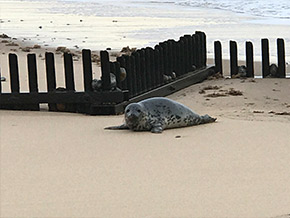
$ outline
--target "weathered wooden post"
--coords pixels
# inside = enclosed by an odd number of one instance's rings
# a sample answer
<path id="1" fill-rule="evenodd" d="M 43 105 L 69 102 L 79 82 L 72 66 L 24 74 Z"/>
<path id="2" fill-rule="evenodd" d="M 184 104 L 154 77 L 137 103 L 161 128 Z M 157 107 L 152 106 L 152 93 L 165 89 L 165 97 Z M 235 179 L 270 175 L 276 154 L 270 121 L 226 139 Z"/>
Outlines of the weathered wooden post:
<path id="1" fill-rule="evenodd" d="M 9 54 L 9 62 L 10 76 L 11 92 L 14 93 L 19 93 L 20 91 L 19 75 L 18 60 L 17 55 L 15 54 Z"/>
<path id="2" fill-rule="evenodd" d="M 56 89 L 56 84 L 55 67 L 54 54 L 50 52 L 46 52 L 45 55 L 46 71 L 47 85 L 47 89 L 48 93 L 54 92 Z M 49 103 L 48 106 L 50 111 L 57 111 L 56 104 Z"/>
<path id="3" fill-rule="evenodd" d="M 34 54 L 28 54 L 27 57 L 28 71 L 29 87 L 29 91 L 32 92 L 37 93 L 38 91 L 37 71 L 36 56 L 35 54 Z"/>
<path id="4" fill-rule="evenodd" d="M 205 33 L 200 31 L 196 31 L 196 34 L 200 36 L 201 44 L 201 66 L 206 66 L 207 58 L 207 52 L 206 39 L 206 35 Z"/>
<path id="5" fill-rule="evenodd" d="M 193 59 L 193 54 L 192 50 L 193 44 L 192 46 L 193 41 L 191 35 L 186 35 L 184 36 L 187 41 L 187 45 L 186 47 L 188 56 L 187 54 L 187 65 L 188 70 L 187 70 L 188 72 L 192 71 Z"/>
<path id="6" fill-rule="evenodd" d="M 92 78 L 93 80 L 92 71 L 92 65 L 91 54 L 91 50 L 85 49 L 83 51 L 82 49 L 82 54 L 83 70 L 84 88 L 85 91 L 92 91 Z"/>
<path id="7" fill-rule="evenodd" d="M 184 35 L 185 51 L 185 58 L 186 68 L 186 72 L 184 73 L 187 73 L 191 71 L 192 69 L 191 59 L 190 54 L 191 54 L 190 47 L 190 37 L 187 37 L 187 35 Z"/>
<path id="8" fill-rule="evenodd" d="M 190 45 L 188 37 L 185 34 L 182 38 L 182 39 L 184 42 L 184 57 L 185 69 L 184 73 L 188 73 L 189 72 L 191 67 L 190 64 L 191 66 L 190 61 L 190 52 L 189 47 L 190 49 L 189 45 Z"/>
<path id="9" fill-rule="evenodd" d="M 161 83 L 159 84 L 163 84 L 164 80 L 163 82 L 163 76 L 165 72 L 164 65 L 164 51 L 162 47 L 160 45 L 159 50 L 159 75 L 160 81 Z"/>
<path id="10" fill-rule="evenodd" d="M 116 85 L 119 89 L 121 85 L 121 76 L 120 63 L 117 61 L 111 62 L 112 64 L 113 70 L 114 68 L 114 73 L 116 77 Z M 128 89 L 130 90 L 129 87 Z"/>
<path id="11" fill-rule="evenodd" d="M 129 97 L 131 97 L 133 92 L 133 88 L 132 73 L 132 62 L 130 60 L 130 56 L 128 55 L 124 55 L 125 67 L 123 66 L 119 66 L 122 67 L 126 70 L 126 75 L 124 76 L 126 76 L 125 80 L 123 80 L 124 83 L 125 81 L 127 85 L 127 89 L 129 90 Z"/>
<path id="12" fill-rule="evenodd" d="M 101 65 L 102 77 L 101 75 L 102 82 L 102 86 L 103 90 L 110 90 L 111 86 L 110 66 L 109 55 L 107 51 L 102 51 L 100 52 L 101 60 Z"/>
<path id="13" fill-rule="evenodd" d="M 73 66 L 73 62 L 72 55 L 68 53 L 64 53 L 64 60 L 65 74 L 65 78 L 66 90 L 69 91 L 75 91 L 74 74 Z"/>
<path id="14" fill-rule="evenodd" d="M 120 63 L 120 67 L 122 67 L 126 69 L 126 61 L 124 55 L 120 56 L 122 57 L 117 57 L 117 61 Z M 123 91 L 124 90 L 128 89 L 128 83 L 127 79 L 125 80 L 124 81 L 120 83 L 120 87 Z"/>
<path id="15" fill-rule="evenodd" d="M 181 42 L 180 40 L 176 42 L 176 51 L 177 55 L 176 56 L 176 61 L 175 72 L 177 76 L 183 75 L 182 74 L 182 65 L 181 61 L 182 63 L 181 54 L 182 50 L 181 46 Z"/>
<path id="16" fill-rule="evenodd" d="M 180 54 L 180 73 L 181 75 L 185 74 L 187 69 L 186 66 L 186 50 L 185 48 L 186 44 L 184 38 L 185 37 L 180 37 L 180 52 L 179 50 Z"/>
<path id="17" fill-rule="evenodd" d="M 75 92 L 74 72 L 73 65 L 73 61 L 72 54 L 68 53 L 64 53 L 64 63 L 65 75 L 65 79 L 66 91 Z M 77 110 L 76 107 L 78 105 L 74 104 L 64 104 L 65 106 L 65 111 L 74 112 Z"/>
<path id="18" fill-rule="evenodd" d="M 278 75 L 276 75 L 280 78 L 285 78 L 286 76 L 286 69 L 285 52 L 285 46 L 284 39 L 280 38 L 278 38 L 277 41 L 277 49 L 278 57 L 277 55 L 278 59 Z"/>
<path id="19" fill-rule="evenodd" d="M 38 93 L 38 89 L 37 72 L 36 55 L 34 54 L 28 54 L 27 57 L 28 74 L 29 84 L 29 89 L 30 93 Z M 39 109 L 39 104 L 32 104 L 28 106 L 30 110 L 34 110 L 38 111 L 40 108 Z"/>
<path id="20" fill-rule="evenodd" d="M 196 41 L 196 35 L 194 34 L 191 36 L 192 40 L 192 46 L 191 50 L 192 54 L 192 65 L 193 68 L 197 68 L 197 51 L 196 46 L 197 48 Z M 194 64 L 195 67 L 193 67 Z"/>
<path id="21" fill-rule="evenodd" d="M 152 87 L 150 88 L 155 88 L 157 86 L 156 75 L 157 71 L 156 73 L 156 68 L 155 63 L 156 65 L 155 58 L 155 53 L 153 49 L 151 48 L 149 48 L 149 53 L 150 61 L 149 59 L 150 65 L 150 69 L 151 79 L 151 83 Z"/>
<path id="22" fill-rule="evenodd" d="M 231 67 L 230 72 L 232 78 L 233 76 L 234 75 L 238 74 L 238 64 L 237 47 L 237 43 L 234 41 L 230 41 L 230 69 Z"/>
<path id="23" fill-rule="evenodd" d="M 133 56 L 132 54 L 129 58 L 130 63 L 131 67 L 131 71 L 132 83 L 132 96 L 138 95 L 137 94 L 137 83 L 136 68 L 136 62 L 134 54 Z"/>
<path id="24" fill-rule="evenodd" d="M 263 78 L 267 77 L 270 73 L 270 71 L 269 64 L 270 66 L 269 59 L 269 40 L 267 39 L 262 39 L 262 74 Z"/>
<path id="25" fill-rule="evenodd" d="M 173 44 L 171 40 L 169 40 L 167 41 L 168 51 L 168 71 L 169 75 L 171 75 L 173 71 L 174 62 L 173 53 Z"/>
<path id="26" fill-rule="evenodd" d="M 162 72 L 166 75 L 170 74 L 169 73 L 169 51 L 167 42 L 163 42 L 161 43 L 160 44 L 160 45 L 163 49 L 163 61 L 162 61 L 164 68 L 163 66 L 164 72 Z"/>
<path id="27" fill-rule="evenodd" d="M 135 59 L 135 67 L 136 83 L 136 93 L 137 95 L 141 93 L 142 91 L 142 83 L 141 70 L 141 66 L 140 55 L 139 51 L 137 51 L 134 53 Z"/>
<path id="28" fill-rule="evenodd" d="M 142 84 L 141 92 L 146 92 L 147 90 L 147 86 L 146 69 L 145 53 L 145 49 L 142 49 L 139 51 L 140 55 L 140 65 L 141 81 L 141 86 Z"/>
<path id="29" fill-rule="evenodd" d="M 196 63 L 196 67 L 198 68 L 202 67 L 203 63 L 202 65 L 202 49 L 201 40 L 201 36 L 199 34 L 195 34 L 196 42 L 195 40 L 196 44 L 195 42 L 196 50 L 196 56 L 197 54 L 196 59 L 197 57 Z"/>
<path id="30" fill-rule="evenodd" d="M 155 62 L 155 74 L 156 82 L 156 86 L 160 86 L 158 85 L 162 84 L 163 77 L 161 77 L 162 71 L 161 66 L 161 62 L 160 64 L 161 60 L 160 56 L 161 54 L 161 50 L 160 52 L 161 48 L 160 45 L 156 45 L 154 49 L 155 56 L 154 54 Z"/>
<path id="31" fill-rule="evenodd" d="M 215 71 L 216 73 L 220 73 L 222 76 L 223 74 L 222 57 L 222 46 L 220 41 L 216 41 L 214 42 L 214 46 L 215 62 Z"/>
<path id="32" fill-rule="evenodd" d="M 151 90 L 153 87 L 152 75 L 151 66 L 150 49 L 148 46 L 145 50 L 145 65 L 146 73 L 145 78 L 146 76 L 146 82 L 147 90 Z"/>
<path id="33" fill-rule="evenodd" d="M 246 63 L 247 73 L 247 77 L 254 77 L 254 65 L 253 50 L 253 46 L 252 42 L 248 41 L 246 43 Z"/>

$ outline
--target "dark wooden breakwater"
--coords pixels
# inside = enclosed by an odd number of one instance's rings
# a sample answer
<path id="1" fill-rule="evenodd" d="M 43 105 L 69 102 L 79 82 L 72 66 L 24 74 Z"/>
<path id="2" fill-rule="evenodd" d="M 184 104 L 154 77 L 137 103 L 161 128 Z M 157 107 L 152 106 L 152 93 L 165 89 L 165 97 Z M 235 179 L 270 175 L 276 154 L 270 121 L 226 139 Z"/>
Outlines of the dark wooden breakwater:
<path id="1" fill-rule="evenodd" d="M 128 103 L 155 96 L 165 96 L 195 83 L 200 82 L 205 79 L 210 75 L 214 73 L 214 68 L 206 66 L 206 35 L 202 32 L 196 32 L 195 34 L 182 36 L 178 41 L 174 40 L 168 40 L 160 43 L 153 48 L 149 47 L 136 50 L 131 55 L 123 55 L 113 62 L 109 61 L 109 55 L 107 51 L 101 51 L 101 70 L 102 74 L 100 80 L 93 79 L 91 50 L 86 49 L 82 51 L 83 73 L 83 91 L 75 91 L 75 85 L 73 59 L 72 54 L 64 52 L 65 87 L 56 87 L 56 75 L 54 53 L 46 53 L 45 57 L 47 88 L 47 92 L 40 92 L 38 89 L 38 78 L 36 54 L 27 54 L 27 71 L 29 87 L 29 92 L 20 92 L 21 81 L 19 79 L 18 58 L 16 54 L 9 54 L 9 68 L 11 92 L 7 93 L 2 92 L 1 82 L 0 85 L 0 109 L 21 110 L 39 110 L 42 103 L 48 104 L 50 111 L 78 112 L 92 115 L 103 114 L 118 114 L 123 112 L 124 108 Z"/>
<path id="2" fill-rule="evenodd" d="M 277 39 L 277 64 L 270 64 L 269 51 L 269 40 L 265 38 L 266 39 L 261 39 L 262 70 L 261 70 L 263 79 L 268 77 L 275 78 L 286 78 L 286 71 L 285 48 L 285 44 L 284 39 L 280 38 Z M 248 41 L 245 43 L 246 57 L 246 66 L 238 66 L 238 50 L 236 41 L 229 41 L 230 55 L 230 74 L 232 78 L 237 76 L 242 77 L 255 77 L 254 66 L 254 47 L 252 42 Z M 215 71 L 223 74 L 222 57 L 222 46 L 220 41 L 214 41 L 215 65 Z"/>

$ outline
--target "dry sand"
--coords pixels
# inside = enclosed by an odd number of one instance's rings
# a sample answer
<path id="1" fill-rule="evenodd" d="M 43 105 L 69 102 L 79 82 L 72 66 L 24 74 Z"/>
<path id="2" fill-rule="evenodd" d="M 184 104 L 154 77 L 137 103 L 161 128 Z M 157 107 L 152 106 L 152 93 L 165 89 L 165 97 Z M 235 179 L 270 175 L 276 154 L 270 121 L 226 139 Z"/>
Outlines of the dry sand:
<path id="1" fill-rule="evenodd" d="M 187 105 L 200 114 L 207 113 L 219 119 L 216 123 L 192 127 L 168 130 L 161 134 L 152 134 L 148 132 L 112 131 L 105 131 L 103 127 L 123 123 L 123 116 L 102 116 L 94 117 L 76 114 L 44 112 L 0 111 L 1 127 L 1 217 L 271 217 L 290 213 L 289 161 L 290 143 L 289 144 L 290 115 L 276 115 L 272 112 L 290 112 L 290 102 L 288 96 L 290 84 L 288 79 L 267 79 L 244 80 L 236 79 L 218 79 L 204 82 L 175 93 L 168 97 Z M 224 93 L 232 88 L 242 91 L 243 95 L 212 98 L 204 96 L 216 92 Z M 209 86 L 218 86 L 220 90 L 206 90 L 203 95 L 198 92 Z"/>
<path id="2" fill-rule="evenodd" d="M 204 82 L 187 88 L 167 97 L 185 104 L 200 114 L 206 113 L 218 118 L 216 123 L 192 127 L 167 130 L 160 134 L 152 134 L 148 132 L 114 131 L 103 130 L 105 126 L 117 125 L 123 123 L 123 116 L 87 116 L 79 114 L 48 112 L 0 111 L 0 217 L 51 217 L 217 217 L 278 217 L 289 218 L 290 208 L 290 172 L 289 162 L 290 144 L 289 139 L 290 125 L 290 100 L 289 96 L 290 84 L 289 79 L 217 79 Z M 10 49 L 17 49 L 20 67 L 21 91 L 27 91 L 26 54 L 17 47 L 13 48 L 1 43 L 1 62 L 2 76 L 7 77 L 7 81 L 2 84 L 4 91 L 9 91 L 9 79 L 7 65 L 7 55 Z M 31 50 L 41 56 L 38 60 L 40 90 L 45 91 L 46 87 L 43 56 L 45 51 L 55 51 L 55 48 L 44 48 Z M 77 90 L 82 90 L 82 73 L 81 60 L 74 61 L 76 86 Z M 64 80 L 61 53 L 56 56 L 57 72 L 57 86 L 63 86 Z M 98 65 L 94 64 L 94 78 L 99 76 Z M 233 89 L 243 95 L 229 95 Z M 28 45 L 18 41 L 23 48 Z M 209 97 L 220 95 L 224 97 Z M 78 54 L 77 48 L 74 52 Z"/>

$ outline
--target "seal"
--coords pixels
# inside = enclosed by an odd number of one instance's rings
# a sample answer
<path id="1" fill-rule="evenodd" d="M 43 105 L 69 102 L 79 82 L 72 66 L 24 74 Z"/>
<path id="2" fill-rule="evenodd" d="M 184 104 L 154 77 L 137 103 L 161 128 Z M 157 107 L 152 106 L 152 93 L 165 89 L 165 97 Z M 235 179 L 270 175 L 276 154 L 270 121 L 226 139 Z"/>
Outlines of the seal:
<path id="1" fill-rule="evenodd" d="M 137 103 L 132 103 L 128 105 L 125 109 L 125 123 L 119 126 L 106 127 L 105 129 L 118 130 L 125 129 L 129 129 L 135 131 L 150 131 L 153 133 L 162 133 L 163 130 L 166 129 L 191 126 L 208 123 L 215 122 L 217 118 L 213 118 L 208 115 L 201 116 L 192 111 L 191 109 L 186 106 L 182 104 L 167 98 L 161 97 L 154 97 L 141 101 Z"/>

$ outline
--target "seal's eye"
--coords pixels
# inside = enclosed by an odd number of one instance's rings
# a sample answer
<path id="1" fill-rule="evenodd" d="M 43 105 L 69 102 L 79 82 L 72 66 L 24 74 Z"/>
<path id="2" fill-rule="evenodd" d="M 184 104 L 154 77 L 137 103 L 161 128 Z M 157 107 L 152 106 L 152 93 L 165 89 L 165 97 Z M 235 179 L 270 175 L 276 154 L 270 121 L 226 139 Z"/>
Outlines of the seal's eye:
<path id="1" fill-rule="evenodd" d="M 139 113 L 141 113 L 141 110 L 139 109 L 136 111 Z"/>
<path id="2" fill-rule="evenodd" d="M 128 109 L 127 108 L 126 113 L 129 113 L 131 111 Z"/>

